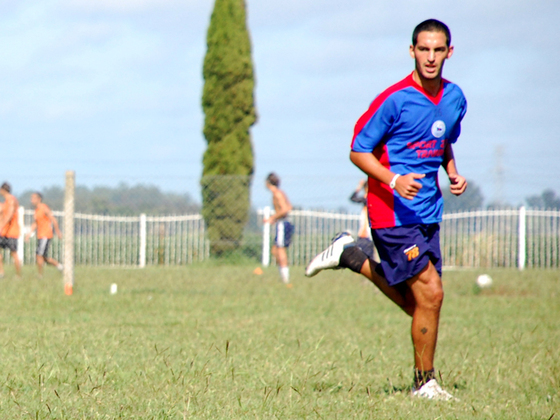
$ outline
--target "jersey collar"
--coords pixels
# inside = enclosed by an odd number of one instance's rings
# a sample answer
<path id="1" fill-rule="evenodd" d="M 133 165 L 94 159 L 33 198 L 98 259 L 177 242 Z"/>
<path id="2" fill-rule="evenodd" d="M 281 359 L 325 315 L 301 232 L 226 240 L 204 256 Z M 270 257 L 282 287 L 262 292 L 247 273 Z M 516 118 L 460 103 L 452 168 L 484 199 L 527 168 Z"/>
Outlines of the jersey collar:
<path id="1" fill-rule="evenodd" d="M 413 71 L 409 76 L 410 85 L 423 94 L 435 105 L 438 105 L 441 100 L 443 96 L 444 90 L 444 81 L 445 81 L 442 77 L 441 84 L 441 85 L 437 95 L 435 96 L 430 95 L 427 91 L 425 91 L 423 87 L 414 80 L 413 75 Z"/>

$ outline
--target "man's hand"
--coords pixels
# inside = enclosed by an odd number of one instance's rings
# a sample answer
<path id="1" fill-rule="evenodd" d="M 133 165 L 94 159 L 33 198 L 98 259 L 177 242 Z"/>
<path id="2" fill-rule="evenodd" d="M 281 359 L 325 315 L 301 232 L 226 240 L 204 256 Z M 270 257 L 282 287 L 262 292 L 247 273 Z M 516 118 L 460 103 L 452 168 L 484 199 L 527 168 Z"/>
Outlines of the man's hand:
<path id="1" fill-rule="evenodd" d="M 422 186 L 419 182 L 415 181 L 417 179 L 421 179 L 425 177 L 425 174 L 408 173 L 410 174 L 399 176 L 396 181 L 395 189 L 400 196 L 406 199 L 411 200 L 415 197 Z"/>
<path id="2" fill-rule="evenodd" d="M 465 192 L 467 188 L 467 183 L 466 179 L 462 176 L 458 174 L 454 173 L 448 175 L 450 183 L 450 192 L 455 195 L 458 196 Z"/>

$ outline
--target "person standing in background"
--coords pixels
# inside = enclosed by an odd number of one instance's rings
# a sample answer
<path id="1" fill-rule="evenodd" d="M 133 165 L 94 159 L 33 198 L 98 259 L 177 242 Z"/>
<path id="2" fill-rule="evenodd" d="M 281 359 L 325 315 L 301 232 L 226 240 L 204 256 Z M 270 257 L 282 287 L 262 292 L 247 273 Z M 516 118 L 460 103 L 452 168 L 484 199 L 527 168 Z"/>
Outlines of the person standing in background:
<path id="1" fill-rule="evenodd" d="M 280 184 L 280 178 L 274 173 L 270 173 L 266 179 L 266 187 L 272 192 L 273 205 L 276 213 L 264 221 L 264 223 L 276 223 L 276 234 L 273 247 L 272 252 L 276 260 L 282 281 L 286 284 L 290 284 L 289 274 L 288 259 L 286 249 L 290 246 L 292 234 L 294 229 L 292 224 L 289 220 L 289 213 L 293 208 L 286 194 L 279 188 Z"/>
<path id="2" fill-rule="evenodd" d="M 360 181 L 357 187 L 351 196 L 349 201 L 363 205 L 360 213 L 358 237 L 355 244 L 360 247 L 368 257 L 370 259 L 377 261 L 379 261 L 379 257 L 374 246 L 372 239 L 368 216 L 367 203 L 368 185 L 367 180 L 368 179 Z"/>
<path id="3" fill-rule="evenodd" d="M 61 239 L 62 235 L 56 219 L 53 215 L 51 210 L 46 204 L 42 202 L 42 195 L 38 192 L 31 194 L 31 202 L 35 209 L 34 218 L 35 220 L 31 226 L 30 230 L 27 234 L 25 240 L 28 241 L 32 233 L 37 229 L 37 239 L 36 260 L 39 276 L 43 278 L 43 269 L 45 262 L 56 267 L 59 271 L 63 271 L 63 266 L 56 260 L 47 256 L 50 243 L 53 237 L 53 228 L 56 233 L 58 238 Z"/>
<path id="4" fill-rule="evenodd" d="M 0 194 L 5 199 L 0 219 L 0 249 L 8 249 L 12 258 L 13 259 L 17 277 L 21 279 L 21 264 L 17 252 L 18 244 L 18 240 L 20 233 L 20 229 L 18 217 L 19 203 L 15 196 L 11 195 L 11 186 L 5 181 L 0 188 Z M 0 278 L 4 278 L 4 271 L 3 256 L 0 252 Z"/>

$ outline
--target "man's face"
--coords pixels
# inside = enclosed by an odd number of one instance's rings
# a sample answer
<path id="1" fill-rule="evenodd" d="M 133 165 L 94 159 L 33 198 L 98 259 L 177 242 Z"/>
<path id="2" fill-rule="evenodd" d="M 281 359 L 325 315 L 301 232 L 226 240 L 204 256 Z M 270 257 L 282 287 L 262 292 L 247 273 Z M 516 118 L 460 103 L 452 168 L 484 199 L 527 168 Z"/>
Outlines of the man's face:
<path id="1" fill-rule="evenodd" d="M 40 198 L 36 195 L 38 194 L 32 194 L 31 197 L 31 202 L 33 206 L 37 206 L 40 202 Z"/>
<path id="2" fill-rule="evenodd" d="M 452 56 L 453 52 L 453 47 L 447 47 L 445 34 L 439 31 L 435 32 L 422 31 L 418 34 L 416 46 L 410 46 L 410 56 L 415 59 L 415 67 L 418 74 L 421 78 L 428 80 L 433 80 L 441 77 L 444 61 Z"/>

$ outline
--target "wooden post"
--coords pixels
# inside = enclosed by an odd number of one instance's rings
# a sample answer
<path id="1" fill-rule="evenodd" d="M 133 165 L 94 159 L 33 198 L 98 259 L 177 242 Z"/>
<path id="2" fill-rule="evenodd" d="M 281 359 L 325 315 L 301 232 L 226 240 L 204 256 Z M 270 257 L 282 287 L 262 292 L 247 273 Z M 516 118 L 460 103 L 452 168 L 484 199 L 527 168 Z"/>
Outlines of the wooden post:
<path id="1" fill-rule="evenodd" d="M 164 265 L 165 263 L 165 226 L 164 222 L 160 222 L 159 227 L 159 234 L 158 255 L 158 264 L 160 265 Z"/>
<path id="2" fill-rule="evenodd" d="M 527 232 L 526 223 L 526 208 L 522 205 L 519 210 L 518 235 L 518 270 L 525 270 L 526 260 L 526 236 Z"/>
<path id="3" fill-rule="evenodd" d="M 25 241 L 24 222 L 24 212 L 25 210 L 23 206 L 18 207 L 18 221 L 20 228 L 20 235 L 18 239 L 17 246 L 17 252 L 18 256 L 21 266 L 25 265 L 24 264 L 24 245 Z"/>
<path id="4" fill-rule="evenodd" d="M 263 232 L 262 255 L 262 265 L 267 268 L 270 264 L 270 231 L 271 227 L 270 223 L 263 223 Z M 266 220 L 271 217 L 271 208 L 267 206 L 264 208 L 263 215 L 263 219 Z"/>
<path id="5" fill-rule="evenodd" d="M 63 275 L 64 281 L 64 290 L 66 295 L 73 295 L 74 279 L 74 221 L 75 199 L 75 171 L 67 171 L 66 174 L 65 193 L 64 208 L 64 229 L 63 233 L 64 241 L 64 271 Z"/>
<path id="6" fill-rule="evenodd" d="M 144 268 L 146 265 L 146 257 L 147 235 L 147 221 L 146 214 L 142 213 L 140 216 L 140 233 L 139 266 L 140 268 Z"/>

